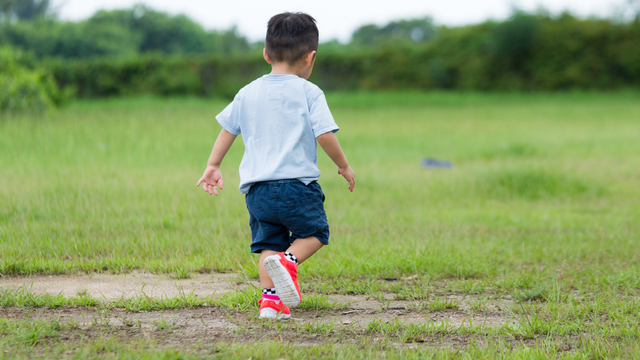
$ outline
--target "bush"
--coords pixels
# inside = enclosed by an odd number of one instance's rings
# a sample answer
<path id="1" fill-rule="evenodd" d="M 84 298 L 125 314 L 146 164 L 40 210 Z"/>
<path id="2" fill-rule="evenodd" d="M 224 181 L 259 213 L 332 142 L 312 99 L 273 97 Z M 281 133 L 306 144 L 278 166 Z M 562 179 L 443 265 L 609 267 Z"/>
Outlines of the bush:
<path id="1" fill-rule="evenodd" d="M 29 110 L 39 112 L 46 111 L 57 105 L 62 101 L 62 97 L 52 76 L 41 70 L 30 69 L 28 65 L 33 63 L 29 58 L 24 56 L 21 52 L 6 47 L 0 48 L 0 112 Z"/>
<path id="2" fill-rule="evenodd" d="M 488 21 L 480 24 L 453 28 L 441 27 L 429 41 L 419 42 L 405 41 L 387 42 L 377 47 L 359 45 L 321 44 L 313 73 L 309 79 L 326 91 L 344 90 L 443 89 L 482 91 L 547 91 L 571 89 L 588 90 L 599 90 L 640 87 L 640 22 L 620 23 L 605 19 L 578 19 L 566 13 L 556 18 L 546 15 L 517 12 L 504 22 Z M 89 60 L 49 60 L 47 64 L 59 84 L 76 88 L 81 97 L 119 96 L 136 94 L 218 96 L 231 97 L 243 86 L 269 71 L 269 67 L 264 61 L 258 49 L 248 53 L 231 56 L 215 55 L 174 55 L 150 54 L 125 58 L 96 58 Z"/>
<path id="3" fill-rule="evenodd" d="M 173 56 L 169 57 L 159 54 L 120 59 L 102 58 L 81 61 L 49 60 L 44 64 L 54 75 L 60 86 L 76 88 L 78 96 L 88 98 L 111 96 L 123 96 L 140 94 L 165 96 L 178 95 L 233 97 L 240 88 L 256 78 L 268 72 L 268 65 L 258 53 L 248 57 L 196 56 Z"/>

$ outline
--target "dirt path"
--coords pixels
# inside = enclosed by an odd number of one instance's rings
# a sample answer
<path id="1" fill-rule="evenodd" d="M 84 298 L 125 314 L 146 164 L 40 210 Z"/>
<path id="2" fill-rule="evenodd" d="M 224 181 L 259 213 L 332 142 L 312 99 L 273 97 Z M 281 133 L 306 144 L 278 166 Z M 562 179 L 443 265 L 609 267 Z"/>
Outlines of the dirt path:
<path id="1" fill-rule="evenodd" d="M 27 318 L 34 319 L 55 320 L 65 327 L 61 339 L 65 341 L 112 336 L 129 340 L 138 338 L 153 339 L 162 345 L 189 348 L 193 346 L 206 346 L 221 342 L 237 342 L 244 343 L 274 339 L 282 341 L 295 341 L 297 346 L 312 345 L 329 341 L 343 343 L 353 341 L 359 337 L 376 338 L 382 336 L 390 336 L 395 339 L 400 338 L 395 334 L 384 334 L 367 332 L 367 326 L 373 319 L 389 323 L 399 321 L 405 324 L 433 321 L 435 326 L 445 324 L 451 328 L 469 326 L 469 314 L 460 310 L 441 311 L 430 313 L 400 310 L 294 310 L 292 320 L 282 322 L 260 321 L 254 313 L 229 311 L 221 308 L 204 308 L 141 312 L 127 312 L 120 309 L 65 308 L 59 309 L 30 308 L 3 308 L 3 315 L 9 319 L 19 320 Z M 409 342 L 441 346 L 464 347 L 472 340 L 472 335 L 445 334 L 421 335 L 417 338 L 412 338 Z M 507 320 L 497 314 L 480 314 L 471 318 L 475 325 L 482 324 L 489 327 L 503 325 Z"/>
<path id="2" fill-rule="evenodd" d="M 373 320 L 388 322 L 397 321 L 404 323 L 431 323 L 454 328 L 475 325 L 494 327 L 516 324 L 514 318 L 506 309 L 511 308 L 513 302 L 505 299 L 481 300 L 485 302 L 481 312 L 472 308 L 480 299 L 472 297 L 451 295 L 446 297 L 448 301 L 456 301 L 457 309 L 429 311 L 422 307 L 420 301 L 396 300 L 394 294 L 387 293 L 382 296 L 348 295 L 334 294 L 327 297 L 336 303 L 347 304 L 348 309 L 336 310 L 293 310 L 291 323 L 315 328 L 362 331 Z M 216 296 L 252 285 L 260 286 L 257 281 L 248 281 L 235 274 L 194 274 L 191 278 L 179 280 L 162 275 L 135 272 L 129 274 L 117 275 L 105 274 L 8 277 L 0 278 L 0 289 L 11 290 L 22 288 L 37 294 L 63 294 L 69 298 L 83 292 L 97 299 L 106 301 L 139 296 L 143 293 L 152 297 L 178 297 L 183 292 L 188 293 L 192 292 L 200 296 Z M 165 326 L 173 332 L 178 331 L 188 338 L 194 338 L 211 336 L 234 337 L 236 327 L 250 330 L 257 319 L 253 312 L 233 312 L 222 308 L 208 307 L 189 309 L 143 312 L 127 312 L 120 309 L 100 309 L 68 307 L 60 309 L 28 308 L 1 308 L 1 312 L 8 317 L 54 318 L 64 323 L 72 322 L 82 329 L 88 329 L 97 325 L 110 326 L 125 332 L 131 330 L 143 334 Z"/>
<path id="3" fill-rule="evenodd" d="M 124 298 L 139 297 L 143 292 L 150 297 L 167 297 L 171 298 L 178 297 L 182 291 L 187 294 L 192 292 L 199 296 L 209 296 L 213 294 L 217 295 L 235 290 L 234 282 L 240 278 L 235 274 L 194 274 L 188 279 L 174 279 L 166 275 L 160 275 L 138 272 L 133 272 L 128 274 L 114 275 L 110 274 L 48 275 L 26 276 L 13 276 L 0 278 L 0 288 L 11 289 L 23 288 L 37 294 L 62 294 L 69 298 L 79 293 L 84 292 L 94 298 L 109 300 Z"/>
<path id="4" fill-rule="evenodd" d="M 474 339 L 472 335 L 462 335 L 446 331 L 431 335 L 422 334 L 417 338 L 401 340 L 401 335 L 394 333 L 381 334 L 367 327 L 373 322 L 408 325 L 415 324 L 431 326 L 441 329 L 454 329 L 480 325 L 489 329 L 506 325 L 517 326 L 517 321 L 509 310 L 515 305 L 511 299 L 481 299 L 473 296 L 443 295 L 443 299 L 457 304 L 455 309 L 428 310 L 421 301 L 397 300 L 395 294 L 385 293 L 374 296 L 334 294 L 327 297 L 334 302 L 348 305 L 343 309 L 319 310 L 293 309 L 291 320 L 278 323 L 259 321 L 256 310 L 239 312 L 219 307 L 202 307 L 187 309 L 133 312 L 107 307 L 65 307 L 60 309 L 8 307 L 0 308 L 1 315 L 9 319 L 18 320 L 28 318 L 32 319 L 55 320 L 64 325 L 60 340 L 72 342 L 111 336 L 125 340 L 141 338 L 152 339 L 163 345 L 183 348 L 215 346 L 219 342 L 237 342 L 244 343 L 273 339 L 293 341 L 298 345 L 312 345 L 329 341 L 344 343 L 363 337 L 375 340 L 381 336 L 416 344 L 458 348 L 467 346 Z M 0 278 L 0 290 L 15 290 L 21 288 L 36 294 L 63 294 L 70 298 L 82 292 L 104 302 L 116 299 L 138 297 L 143 293 L 152 297 L 178 297 L 183 292 L 192 292 L 200 296 L 216 296 L 253 285 L 259 286 L 257 281 L 249 281 L 236 274 L 195 274 L 189 279 L 176 280 L 168 276 L 134 272 L 126 275 L 105 274 L 13 277 Z M 484 304 L 481 310 L 476 308 L 479 301 Z"/>

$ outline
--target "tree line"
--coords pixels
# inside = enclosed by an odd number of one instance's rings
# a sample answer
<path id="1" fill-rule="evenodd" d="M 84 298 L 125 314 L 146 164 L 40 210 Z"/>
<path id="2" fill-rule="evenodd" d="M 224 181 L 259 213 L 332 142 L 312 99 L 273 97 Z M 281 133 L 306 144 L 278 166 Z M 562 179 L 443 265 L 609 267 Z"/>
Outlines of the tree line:
<path id="1" fill-rule="evenodd" d="M 199 24 L 184 15 L 171 15 L 157 11 L 143 5 L 137 5 L 129 9 L 106 11 L 101 9 L 88 19 L 76 22 L 59 21 L 52 15 L 47 16 L 48 0 L 0 0 L 5 3 L 0 18 L 0 45 L 10 46 L 32 54 L 38 58 L 48 58 L 83 59 L 97 57 L 120 57 L 133 56 L 146 53 L 177 54 L 237 53 L 246 52 L 250 47 L 249 41 L 233 28 L 224 31 L 207 31 Z"/>
<path id="2" fill-rule="evenodd" d="M 482 91 L 547 91 L 571 89 L 593 89 L 640 88 L 640 18 L 638 14 L 625 18 L 578 18 L 568 13 L 553 15 L 541 11 L 533 13 L 515 11 L 508 19 L 456 27 L 437 26 L 428 18 L 395 21 L 383 26 L 365 25 L 355 31 L 349 45 L 333 41 L 321 44 L 311 80 L 326 90 L 444 89 Z M 98 12 L 87 20 L 76 22 L 60 22 L 44 13 L 21 20 L 3 15 L 0 25 L 0 47 L 4 46 L 5 59 L 13 51 L 13 70 L 20 66 L 42 73 L 41 79 L 53 78 L 66 96 L 59 96 L 55 103 L 66 97 L 94 97 L 145 94 L 162 95 L 231 96 L 245 84 L 268 71 L 268 65 L 262 60 L 260 43 L 252 44 L 232 29 L 225 32 L 207 31 L 183 15 L 172 16 L 140 5 L 129 9 Z M 10 96 L 2 93 L 2 84 L 13 81 L 0 66 L 0 98 Z M 16 92 L 20 86 L 10 86 Z"/>

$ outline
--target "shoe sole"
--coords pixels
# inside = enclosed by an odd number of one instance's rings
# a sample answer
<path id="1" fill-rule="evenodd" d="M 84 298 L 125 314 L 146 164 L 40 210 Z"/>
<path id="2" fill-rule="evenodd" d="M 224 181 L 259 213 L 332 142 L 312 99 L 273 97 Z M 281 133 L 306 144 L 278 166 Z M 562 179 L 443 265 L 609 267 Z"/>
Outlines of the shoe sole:
<path id="1" fill-rule="evenodd" d="M 262 309 L 260 312 L 260 316 L 258 316 L 262 319 L 268 319 L 285 320 L 290 319 L 290 315 L 289 314 L 279 313 L 275 310 L 273 309 Z"/>
<path id="2" fill-rule="evenodd" d="M 273 255 L 265 258 L 264 263 L 265 268 L 268 274 L 274 283 L 278 295 L 283 303 L 290 308 L 294 308 L 300 305 L 301 300 L 292 278 L 285 267 L 281 264 L 279 255 Z"/>

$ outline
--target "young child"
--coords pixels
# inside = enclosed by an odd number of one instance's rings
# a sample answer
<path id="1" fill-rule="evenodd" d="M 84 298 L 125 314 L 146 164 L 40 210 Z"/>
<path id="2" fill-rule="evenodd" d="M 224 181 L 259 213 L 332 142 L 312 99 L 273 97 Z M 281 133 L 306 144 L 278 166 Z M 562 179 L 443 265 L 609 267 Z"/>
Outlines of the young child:
<path id="1" fill-rule="evenodd" d="M 242 134 L 245 150 L 239 169 L 240 177 L 240 192 L 244 194 L 249 213 L 252 237 L 251 252 L 260 254 L 259 271 L 263 292 L 260 309 L 260 318 L 289 319 L 291 308 L 300 305 L 301 296 L 297 280 L 297 267 L 324 245 L 328 245 L 329 229 L 323 205 L 325 197 L 317 181 L 321 175 L 317 165 L 317 142 L 338 167 L 338 173 L 348 181 L 351 193 L 355 185 L 355 176 L 334 134 L 339 129 L 331 114 L 322 91 L 315 85 L 306 80 L 312 72 L 318 45 L 318 31 L 314 18 L 306 14 L 288 12 L 273 16 L 268 23 L 264 58 L 272 67 L 272 71 L 241 89 L 232 101 L 216 118 L 223 128 L 214 144 L 205 172 L 196 185 L 203 184 L 204 191 L 216 195 L 224 187 L 219 165 L 238 134 Z"/>

